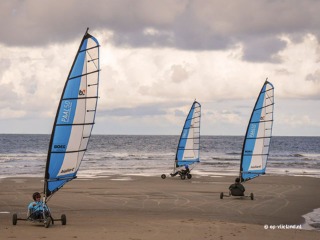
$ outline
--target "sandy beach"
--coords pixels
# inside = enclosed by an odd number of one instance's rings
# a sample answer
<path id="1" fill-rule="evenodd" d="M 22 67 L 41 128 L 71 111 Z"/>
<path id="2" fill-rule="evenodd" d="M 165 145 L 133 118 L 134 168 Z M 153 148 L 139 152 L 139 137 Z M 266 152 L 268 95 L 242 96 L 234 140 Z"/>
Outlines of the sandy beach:
<path id="1" fill-rule="evenodd" d="M 222 191 L 227 192 L 228 187 L 233 181 L 235 177 L 201 177 L 195 175 L 192 179 L 183 181 L 178 178 L 168 178 L 164 180 L 159 177 L 125 176 L 111 176 L 106 178 L 88 179 L 77 179 L 67 184 L 51 198 L 48 204 L 54 218 L 59 218 L 62 213 L 67 215 L 67 225 L 62 226 L 60 222 L 56 222 L 47 229 L 41 225 L 19 220 L 16 226 L 12 226 L 12 214 L 17 212 L 19 217 L 24 217 L 26 213 L 26 206 L 31 200 L 32 193 L 43 189 L 42 179 L 36 178 L 13 178 L 0 179 L 0 239 L 7 239 L 111 239 L 132 240 L 155 239 L 279 239 L 320 239 L 320 231 L 315 231 L 295 229 L 276 229 L 298 226 L 304 223 L 303 215 L 320 206 L 320 194 L 317 190 L 320 184 L 320 179 L 307 177 L 271 176 L 262 176 L 245 184 L 247 194 L 254 193 L 256 199 L 225 198 L 221 200 L 219 196 Z"/>

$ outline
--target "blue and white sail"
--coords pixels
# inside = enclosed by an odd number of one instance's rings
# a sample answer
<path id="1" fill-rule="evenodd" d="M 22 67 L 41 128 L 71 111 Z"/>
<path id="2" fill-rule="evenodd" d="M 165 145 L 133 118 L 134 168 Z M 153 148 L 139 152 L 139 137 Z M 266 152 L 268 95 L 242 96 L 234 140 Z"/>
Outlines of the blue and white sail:
<path id="1" fill-rule="evenodd" d="M 201 109 L 201 105 L 196 101 L 194 101 L 187 117 L 181 134 L 176 153 L 175 167 L 180 167 L 185 165 L 189 165 L 195 163 L 200 162 L 200 129 Z"/>
<path id="2" fill-rule="evenodd" d="M 266 80 L 261 90 L 256 102 L 253 110 L 251 116 L 247 129 L 243 146 L 241 157 L 240 173 L 240 177 L 242 182 L 247 181 L 265 173 L 266 169 L 269 152 L 270 143 L 272 135 L 273 120 L 274 104 L 274 88 L 272 84 Z"/>
<path id="3" fill-rule="evenodd" d="M 99 43 L 96 38 L 90 35 L 87 30 L 83 38 L 66 81 L 62 94 L 55 119 L 48 151 L 45 175 L 45 182 L 44 191 L 46 199 L 68 182 L 75 178 L 88 145 L 95 119 L 97 105 L 100 67 L 99 64 Z"/>

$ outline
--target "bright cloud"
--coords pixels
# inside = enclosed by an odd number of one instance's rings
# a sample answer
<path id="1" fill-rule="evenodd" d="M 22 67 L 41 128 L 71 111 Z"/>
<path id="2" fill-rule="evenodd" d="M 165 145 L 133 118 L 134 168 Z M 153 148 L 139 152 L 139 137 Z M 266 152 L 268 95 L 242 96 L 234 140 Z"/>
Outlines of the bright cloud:
<path id="1" fill-rule="evenodd" d="M 277 1 L 272 4 L 268 1 L 234 1 L 225 8 L 225 1 L 182 1 L 178 0 L 152 1 L 104 1 L 68 0 L 59 5 L 52 1 L 41 1 L 41 9 L 38 1 L 11 1 L 0 2 L 0 11 L 2 17 L 0 39 L 0 85 L 2 92 L 0 99 L 0 132 L 49 133 L 63 87 L 81 38 L 87 26 L 92 26 L 89 32 L 98 39 L 101 45 L 101 73 L 97 119 L 94 132 L 108 134 L 179 134 L 187 113 L 195 98 L 201 103 L 203 116 L 201 129 L 203 134 L 243 134 L 259 91 L 267 77 L 275 86 L 275 121 L 274 135 L 320 135 L 319 123 L 320 69 L 319 65 L 320 55 L 319 39 L 320 19 L 317 14 L 320 9 L 320 3 L 312 1 Z"/>

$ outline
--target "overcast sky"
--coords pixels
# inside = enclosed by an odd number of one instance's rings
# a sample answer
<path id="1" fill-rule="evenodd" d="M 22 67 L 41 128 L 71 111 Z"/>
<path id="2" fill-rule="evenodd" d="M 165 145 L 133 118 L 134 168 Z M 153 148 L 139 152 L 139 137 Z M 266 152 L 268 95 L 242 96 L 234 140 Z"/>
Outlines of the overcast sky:
<path id="1" fill-rule="evenodd" d="M 237 0 L 233 1 L 219 0 L 189 0 L 116 0 L 112 1 L 102 0 L 89 1 L 77 0 L 54 1 L 50 0 L 1 0 L 0 5 L 1 20 L 0 43 L 0 133 L 50 133 L 61 92 L 82 37 L 88 26 L 91 34 L 97 38 L 101 45 L 100 96 L 94 134 L 160 134 L 179 135 L 192 102 L 196 99 L 202 104 L 201 135 L 244 135 L 256 98 L 266 78 L 275 86 L 274 135 L 320 136 L 320 16 L 320 1 L 310 0 Z"/>

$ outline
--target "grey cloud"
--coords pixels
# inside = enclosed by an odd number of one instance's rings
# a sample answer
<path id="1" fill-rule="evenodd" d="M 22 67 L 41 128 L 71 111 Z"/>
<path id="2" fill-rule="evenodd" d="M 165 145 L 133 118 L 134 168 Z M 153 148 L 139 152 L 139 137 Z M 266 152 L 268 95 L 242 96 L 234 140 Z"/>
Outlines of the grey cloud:
<path id="1" fill-rule="evenodd" d="M 131 108 L 118 108 L 105 111 L 104 112 L 105 114 L 113 116 L 125 116 L 136 117 L 149 116 L 164 115 L 165 113 L 165 111 L 157 106 L 137 106 L 139 107 Z"/>
<path id="2" fill-rule="evenodd" d="M 171 68 L 172 73 L 171 77 L 173 82 L 178 83 L 180 83 L 188 79 L 189 75 L 187 70 L 184 66 L 180 65 L 173 65 Z"/>
<path id="3" fill-rule="evenodd" d="M 1 94 L 0 103 L 0 107 L 3 108 L 4 108 L 8 107 L 14 109 L 18 109 L 19 107 L 18 108 L 20 101 L 18 94 L 14 91 L 13 86 L 13 84 L 9 83 L 1 83 L 1 80 L 0 82 Z"/>
<path id="4" fill-rule="evenodd" d="M 280 69 L 276 69 L 275 72 L 277 75 L 289 75 L 294 74 L 286 69 L 282 68 Z"/>
<path id="5" fill-rule="evenodd" d="M 178 117 L 183 117 L 184 116 L 185 118 L 186 114 L 186 113 L 180 110 L 175 110 L 174 115 Z"/>
<path id="6" fill-rule="evenodd" d="M 141 105 L 136 107 L 130 108 L 118 108 L 102 111 L 99 112 L 103 112 L 103 116 L 105 114 L 111 116 L 135 117 L 156 116 L 166 115 L 169 108 L 173 109 L 187 106 L 191 106 L 192 101 L 187 103 L 185 102 L 175 102 L 171 101 L 166 103 L 159 103 L 152 105 Z M 187 112 L 184 112 L 180 110 L 176 109 L 174 112 L 175 116 L 186 116 Z"/>
<path id="7" fill-rule="evenodd" d="M 245 46 L 244 59 L 248 61 L 262 61 L 275 62 L 280 60 L 272 58 L 274 54 L 285 47 L 284 43 L 279 40 L 278 36 L 284 34 L 291 36 L 296 41 L 301 41 L 301 36 L 307 33 L 312 33 L 319 37 L 320 33 L 319 29 L 320 21 L 318 14 L 320 7 L 320 1 L 308 0 L 291 0 L 275 1 L 265 0 L 253 1 L 249 0 L 229 1 L 219 0 L 203 1 L 191 0 L 187 1 L 179 0 L 111 0 L 107 1 L 101 0 L 92 1 L 86 0 L 68 0 L 61 2 L 46 0 L 23 1 L 19 0 L 0 1 L 0 11 L 2 18 L 1 24 L 0 41 L 6 45 L 29 46 L 44 45 L 53 42 L 61 42 L 70 41 L 80 37 L 88 26 L 95 30 L 108 30 L 113 32 L 112 42 L 116 45 L 136 47 L 172 47 L 187 50 L 222 50 L 227 49 L 237 43 L 241 43 Z M 149 28 L 155 29 L 157 34 L 146 34 L 145 30 Z"/>
<path id="8" fill-rule="evenodd" d="M 11 65 L 11 60 L 9 59 L 2 59 L 4 58 L 0 59 L 0 82 L 1 80 L 1 79 L 4 73 Z"/>
<path id="9" fill-rule="evenodd" d="M 248 61 L 259 62 L 278 62 L 282 59 L 276 58 L 273 55 L 275 54 L 286 46 L 286 43 L 275 37 L 264 36 L 262 37 L 257 37 L 248 39 L 243 41 L 245 49 L 244 50 L 244 56 L 243 58 Z"/>
<path id="10" fill-rule="evenodd" d="M 312 81 L 316 83 L 320 83 L 320 70 L 318 70 L 312 74 L 308 74 L 306 77 L 307 82 L 308 81 Z"/>

